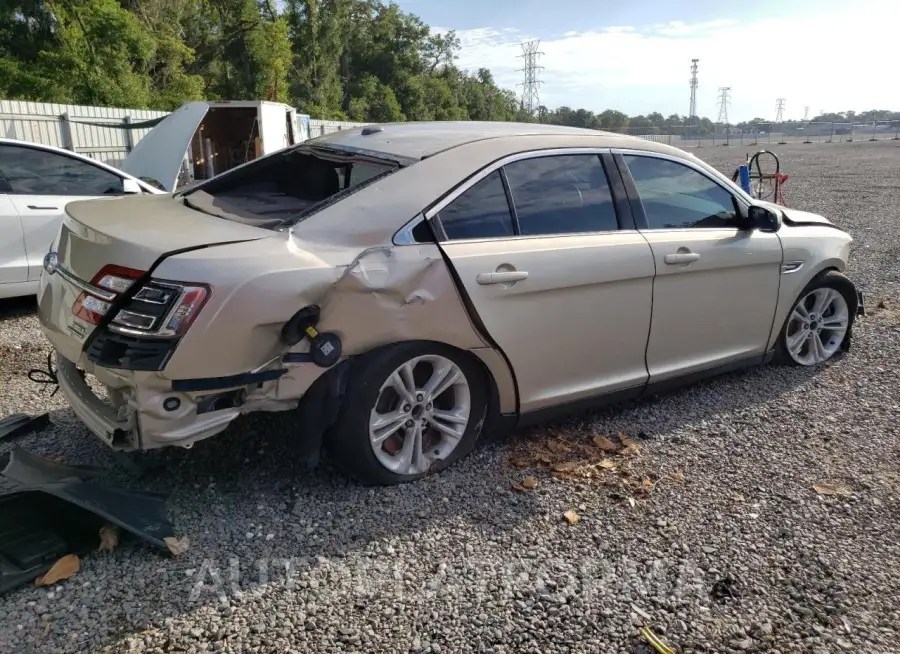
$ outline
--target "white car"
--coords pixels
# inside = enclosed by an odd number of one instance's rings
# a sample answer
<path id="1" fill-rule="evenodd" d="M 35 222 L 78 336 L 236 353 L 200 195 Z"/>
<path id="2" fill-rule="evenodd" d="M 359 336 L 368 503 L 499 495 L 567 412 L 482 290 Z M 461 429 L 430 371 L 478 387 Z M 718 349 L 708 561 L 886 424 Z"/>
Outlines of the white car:
<path id="1" fill-rule="evenodd" d="M 0 299 L 32 295 L 37 293 L 43 261 L 65 215 L 65 207 L 70 201 L 143 194 L 164 194 L 164 192 L 120 170 L 89 157 L 55 147 L 23 141 L 0 138 L 0 232 L 4 236 L 0 242 Z"/>

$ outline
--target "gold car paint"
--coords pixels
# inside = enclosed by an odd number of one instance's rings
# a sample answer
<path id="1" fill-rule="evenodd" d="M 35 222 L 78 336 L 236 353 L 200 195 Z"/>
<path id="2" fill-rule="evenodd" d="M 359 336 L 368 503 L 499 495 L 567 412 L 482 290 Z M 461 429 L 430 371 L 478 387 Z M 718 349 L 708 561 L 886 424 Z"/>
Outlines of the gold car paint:
<path id="1" fill-rule="evenodd" d="M 161 409 L 162 398 L 173 395 L 170 380 L 224 376 L 281 365 L 280 329 L 296 310 L 308 304 L 320 304 L 323 313 L 317 329 L 341 335 L 344 357 L 361 354 L 382 344 L 413 339 L 435 340 L 472 352 L 484 363 L 497 383 L 501 412 L 543 407 L 644 381 L 647 373 L 640 370 L 649 330 L 654 259 L 646 238 L 634 232 L 513 240 L 503 244 L 504 251 L 490 254 L 497 242 L 442 244 L 461 274 L 494 270 L 465 264 L 487 255 L 496 267 L 510 251 L 538 253 L 542 272 L 495 303 L 473 296 L 479 317 L 503 349 L 525 363 L 512 374 L 505 357 L 486 342 L 473 324 L 438 244 L 393 244 L 396 231 L 479 170 L 511 154 L 540 150 L 587 147 L 640 149 L 685 158 L 692 156 L 666 145 L 605 133 L 563 133 L 489 137 L 439 152 L 378 181 L 303 220 L 288 233 L 273 232 L 204 215 L 167 196 L 146 197 L 75 203 L 69 207 L 88 236 L 82 236 L 77 256 L 60 257 L 88 277 L 109 263 L 145 269 L 162 253 L 207 243 L 240 242 L 193 250 L 165 258 L 153 277 L 211 284 L 215 290 L 162 373 L 95 370 L 66 329 L 74 292 L 58 275 L 41 277 L 41 323 L 57 350 L 120 391 L 127 407 L 137 415 L 145 449 L 172 444 L 187 445 L 221 431 L 240 411 L 289 409 L 325 370 L 310 364 L 293 365 L 285 376 L 250 392 L 246 406 L 206 416 L 193 413 L 200 393 L 181 393 L 182 405 L 174 414 Z M 825 227 L 785 235 L 787 257 L 828 264 L 843 255 L 836 230 Z M 809 265 L 778 290 L 775 323 L 778 329 L 812 269 Z M 329 140 L 364 141 L 373 150 L 390 149 L 389 128 L 380 134 L 362 138 L 357 130 Z M 574 245 L 610 253 L 610 265 L 587 266 L 588 255 L 573 257 Z M 772 301 L 769 282 L 744 290 L 752 307 Z M 690 337 L 677 313 L 659 327 Z M 565 347 L 568 354 L 541 367 L 541 356 L 554 357 L 554 343 Z M 608 245 L 627 245 L 630 254 L 625 261 Z M 573 269 L 581 272 L 577 284 L 567 283 Z M 604 296 L 604 302 L 588 299 L 594 288 Z M 519 407 L 515 382 L 526 399 Z M 621 322 L 620 315 L 634 316 L 634 321 Z M 700 162 L 713 176 L 724 176 Z M 305 351 L 304 342 L 289 351 Z M 640 353 L 637 364 L 627 359 Z"/>

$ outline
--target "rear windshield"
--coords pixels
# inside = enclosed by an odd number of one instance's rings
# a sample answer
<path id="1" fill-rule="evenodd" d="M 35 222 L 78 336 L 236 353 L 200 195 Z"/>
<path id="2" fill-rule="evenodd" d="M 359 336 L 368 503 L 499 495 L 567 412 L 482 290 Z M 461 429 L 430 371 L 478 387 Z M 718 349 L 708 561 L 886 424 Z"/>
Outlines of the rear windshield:
<path id="1" fill-rule="evenodd" d="M 198 188 L 188 190 L 181 194 L 181 199 L 190 207 L 222 218 L 270 229 L 277 229 L 292 225 L 314 212 L 342 198 L 363 186 L 389 174 L 400 167 L 399 163 L 370 156 L 335 150 L 300 146 L 287 151 L 276 153 L 213 179 Z"/>

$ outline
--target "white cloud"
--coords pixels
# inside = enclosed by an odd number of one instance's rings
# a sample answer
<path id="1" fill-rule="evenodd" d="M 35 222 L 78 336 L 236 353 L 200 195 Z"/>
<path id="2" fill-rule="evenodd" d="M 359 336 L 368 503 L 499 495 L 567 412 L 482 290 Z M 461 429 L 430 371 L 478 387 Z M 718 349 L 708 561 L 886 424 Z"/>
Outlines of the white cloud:
<path id="1" fill-rule="evenodd" d="M 870 11 L 861 9 L 841 14 L 813 14 L 801 19 L 741 22 L 725 19 L 690 24 L 679 21 L 642 27 L 618 26 L 589 31 L 570 31 L 557 38 L 541 39 L 541 102 L 550 107 L 566 105 L 594 110 L 617 108 L 631 114 L 652 112 L 684 114 L 688 112 L 690 59 L 699 58 L 698 114 L 716 118 L 718 87 L 729 86 L 733 89 L 729 118 L 735 120 L 774 116 L 776 98 L 787 99 L 787 117 L 801 118 L 807 104 L 813 116 L 821 110 L 834 111 L 881 108 L 900 110 L 900 86 L 893 82 L 896 38 L 889 15 L 876 21 Z M 457 31 L 462 45 L 458 65 L 471 70 L 488 66 L 502 87 L 520 89 L 522 61 L 520 43 L 537 37 L 513 28 L 481 28 Z"/>

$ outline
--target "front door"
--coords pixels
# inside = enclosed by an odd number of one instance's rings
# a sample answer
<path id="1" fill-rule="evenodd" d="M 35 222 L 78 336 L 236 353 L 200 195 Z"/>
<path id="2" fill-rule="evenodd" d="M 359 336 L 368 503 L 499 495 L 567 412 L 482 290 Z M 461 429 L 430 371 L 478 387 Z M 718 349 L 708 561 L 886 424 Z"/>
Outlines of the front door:
<path id="1" fill-rule="evenodd" d="M 649 331 L 652 299 L 653 258 L 646 240 L 634 230 L 621 232 L 603 164 L 598 154 L 536 155 L 532 158 L 511 162 L 485 176 L 441 209 L 435 220 L 443 251 L 451 262 L 477 314 L 477 318 L 511 363 L 517 384 L 522 413 L 609 392 L 641 388 L 648 378 L 644 358 Z"/>
<path id="2" fill-rule="evenodd" d="M 647 364 L 651 382 L 738 362 L 764 353 L 771 333 L 779 291 L 782 248 L 778 234 L 738 229 L 735 199 L 731 191 L 698 168 L 661 157 L 625 154 L 624 159 L 641 201 L 646 221 L 640 228 L 652 248 L 656 269 L 653 294 L 653 316 L 647 355 Z"/>

